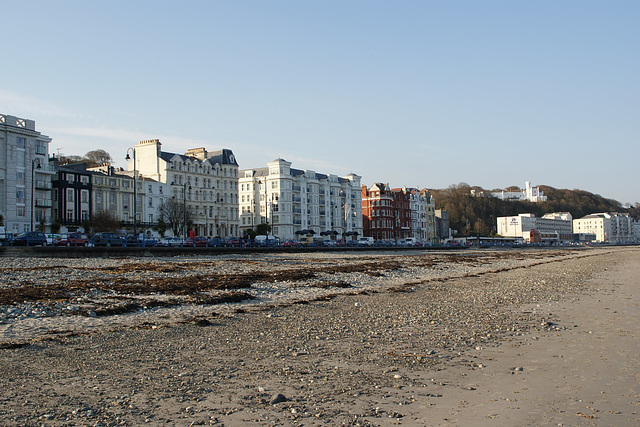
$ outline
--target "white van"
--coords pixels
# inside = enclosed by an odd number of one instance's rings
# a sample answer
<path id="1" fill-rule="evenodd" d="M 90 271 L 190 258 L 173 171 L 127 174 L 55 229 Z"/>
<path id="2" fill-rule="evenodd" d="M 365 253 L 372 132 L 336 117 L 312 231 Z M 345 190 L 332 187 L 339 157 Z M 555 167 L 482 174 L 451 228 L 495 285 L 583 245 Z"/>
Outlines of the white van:
<path id="1" fill-rule="evenodd" d="M 358 240 L 358 245 L 365 246 L 373 246 L 374 242 L 374 238 L 372 237 L 360 237 Z"/>
<path id="2" fill-rule="evenodd" d="M 409 246 L 415 246 L 418 244 L 418 240 L 416 238 L 410 237 L 405 239 L 404 240 L 404 245 Z"/>

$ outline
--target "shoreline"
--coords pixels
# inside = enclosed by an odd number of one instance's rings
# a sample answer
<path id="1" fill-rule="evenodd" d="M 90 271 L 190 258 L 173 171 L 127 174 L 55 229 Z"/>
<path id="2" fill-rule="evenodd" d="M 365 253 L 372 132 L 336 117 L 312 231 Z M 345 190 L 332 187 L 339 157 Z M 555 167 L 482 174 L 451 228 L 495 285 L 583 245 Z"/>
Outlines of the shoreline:
<path id="1" fill-rule="evenodd" d="M 550 413 L 549 402 L 542 398 L 548 390 L 541 378 L 559 381 L 554 372 L 570 367 L 549 365 L 549 360 L 576 363 L 576 355 L 563 348 L 563 339 L 582 339 L 589 320 L 583 313 L 605 295 L 610 308 L 618 306 L 617 293 L 631 292 L 639 251 L 632 249 L 590 251 L 588 255 L 543 260 L 507 270 L 498 264 L 484 272 L 466 265 L 457 278 L 444 278 L 450 271 L 409 286 L 392 286 L 307 302 L 277 304 L 261 310 L 240 310 L 191 322 L 158 328 L 144 326 L 36 342 L 20 348 L 0 350 L 3 417 L 9 425 L 136 425 L 141 424 L 224 425 L 467 425 L 467 421 L 482 425 L 588 425 L 606 421 L 616 426 L 637 421 L 637 383 L 632 366 L 626 378 L 616 378 L 614 366 L 610 366 L 618 387 L 627 387 L 626 405 L 604 390 L 613 413 L 588 411 L 562 395 L 567 408 Z M 608 287 L 597 282 L 608 274 L 618 274 L 621 266 L 631 271 Z M 624 337 L 638 348 L 637 326 L 631 325 Z M 504 396 L 524 382 L 530 392 Z M 628 350 L 619 355 L 629 363 L 638 359 Z M 562 358 L 543 354 L 549 344 Z M 579 381 L 581 377 L 569 372 L 563 382 Z M 606 336 L 620 346 L 618 333 Z M 577 346 L 578 356 L 593 348 Z M 526 359 L 526 355 L 539 355 L 541 362 Z M 336 261 L 324 259 L 324 268 Z M 284 396 L 284 402 L 274 402 L 278 395 Z M 584 317 L 576 319 L 575 307 Z M 596 363 L 581 368 L 588 372 Z M 617 310 L 602 310 L 605 315 Z"/>

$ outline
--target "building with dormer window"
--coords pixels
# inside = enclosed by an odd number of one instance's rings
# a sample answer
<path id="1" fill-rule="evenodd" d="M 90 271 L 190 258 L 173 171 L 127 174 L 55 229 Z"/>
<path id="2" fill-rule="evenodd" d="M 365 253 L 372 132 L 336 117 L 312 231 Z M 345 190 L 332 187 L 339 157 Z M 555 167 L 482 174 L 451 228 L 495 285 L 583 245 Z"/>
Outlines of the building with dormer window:
<path id="1" fill-rule="evenodd" d="M 157 139 L 140 141 L 134 148 L 134 155 L 128 165 L 128 171 L 136 173 L 138 177 L 148 178 L 156 182 L 165 184 L 167 193 L 165 196 L 185 205 L 191 219 L 190 228 L 196 235 L 210 237 L 230 237 L 239 235 L 238 190 L 238 164 L 232 151 L 228 149 L 209 151 L 204 148 L 189 149 L 184 155 L 161 151 L 161 142 Z M 162 202 L 163 198 L 158 196 L 157 201 Z M 149 203 L 149 194 L 145 202 Z"/>

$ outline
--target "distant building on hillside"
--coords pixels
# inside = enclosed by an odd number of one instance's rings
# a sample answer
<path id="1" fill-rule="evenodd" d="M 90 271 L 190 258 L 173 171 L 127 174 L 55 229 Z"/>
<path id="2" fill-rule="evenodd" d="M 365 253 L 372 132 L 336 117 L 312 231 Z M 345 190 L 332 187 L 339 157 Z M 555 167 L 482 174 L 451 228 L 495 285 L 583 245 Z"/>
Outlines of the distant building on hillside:
<path id="1" fill-rule="evenodd" d="M 594 213 L 578 219 L 573 220 L 573 227 L 574 233 L 590 233 L 595 234 L 597 242 L 608 243 L 621 243 L 634 241 L 636 239 L 633 229 L 633 218 L 627 213 L 619 213 L 613 212 L 611 213 Z"/>
<path id="2" fill-rule="evenodd" d="M 547 200 L 547 198 L 544 194 L 539 187 L 532 187 L 530 182 L 528 180 L 525 184 L 525 189 L 517 191 L 508 191 L 492 192 L 491 195 L 498 198 L 502 200 L 511 201 L 522 201 L 526 200 L 532 202 L 543 202 Z"/>

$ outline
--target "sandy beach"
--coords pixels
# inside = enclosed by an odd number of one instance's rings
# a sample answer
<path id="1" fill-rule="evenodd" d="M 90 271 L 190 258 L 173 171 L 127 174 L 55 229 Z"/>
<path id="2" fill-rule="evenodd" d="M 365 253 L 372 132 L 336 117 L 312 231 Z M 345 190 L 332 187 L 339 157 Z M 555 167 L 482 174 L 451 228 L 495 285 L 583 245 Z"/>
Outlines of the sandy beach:
<path id="1" fill-rule="evenodd" d="M 406 252 L 399 253 L 269 255 L 186 258 L 76 260 L 0 259 L 0 417 L 2 425 L 103 426 L 132 425 L 303 426 L 319 425 L 404 426 L 497 425 L 634 426 L 640 424 L 640 309 L 640 248 L 607 248 L 574 250 L 468 251 L 461 253 Z"/>

